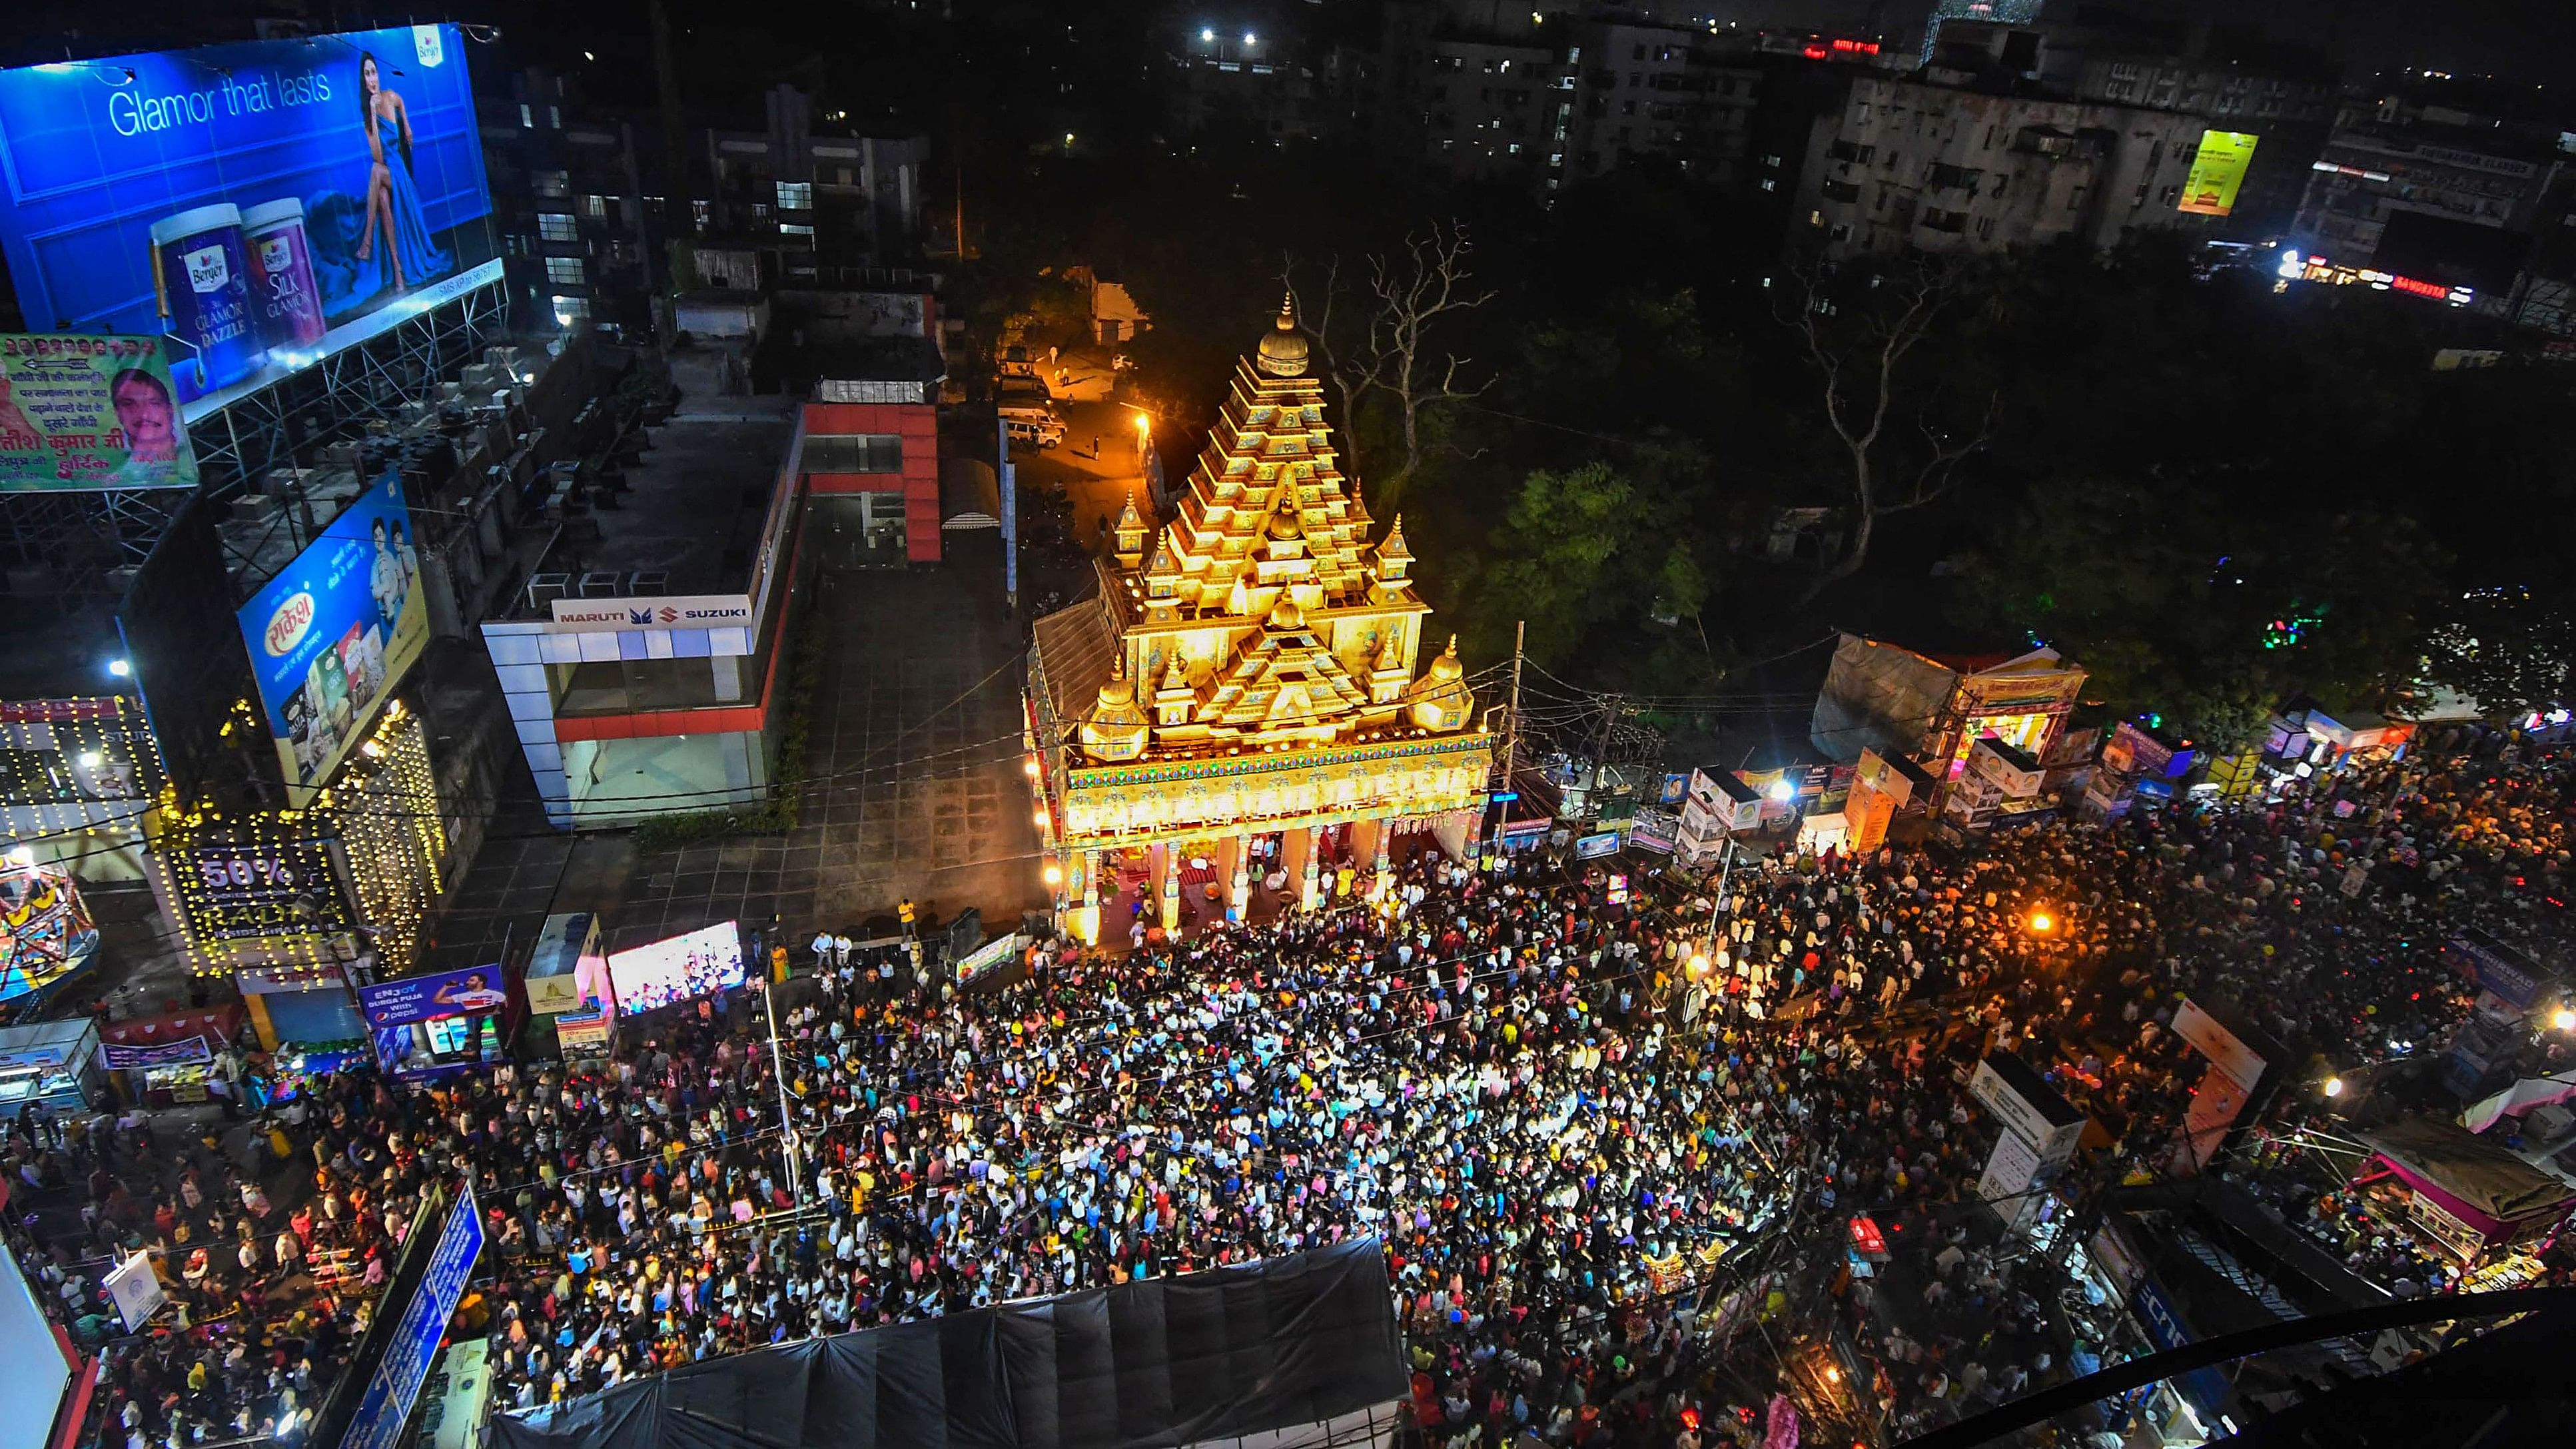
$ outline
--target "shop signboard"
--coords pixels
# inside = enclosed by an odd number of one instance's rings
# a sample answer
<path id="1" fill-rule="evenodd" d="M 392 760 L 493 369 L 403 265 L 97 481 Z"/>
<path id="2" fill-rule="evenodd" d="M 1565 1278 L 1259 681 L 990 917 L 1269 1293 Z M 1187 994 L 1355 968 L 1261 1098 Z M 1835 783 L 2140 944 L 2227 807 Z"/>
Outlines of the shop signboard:
<path id="1" fill-rule="evenodd" d="M 488 1013 L 501 1007 L 507 999 L 502 966 L 496 964 L 403 978 L 359 988 L 361 1014 L 369 1028 L 387 1028 L 459 1015 Z"/>
<path id="2" fill-rule="evenodd" d="M 1605 831 L 1581 837 L 1575 841 L 1575 854 L 1578 859 L 1591 859 L 1603 857 L 1613 854 L 1619 849 L 1620 837 L 1617 831 Z"/>
<path id="3" fill-rule="evenodd" d="M 988 973 L 1010 962 L 1027 944 L 1027 938 L 1017 933 L 1011 933 L 985 944 L 957 959 L 953 966 L 955 982 L 961 989 L 973 985 Z"/>
<path id="4" fill-rule="evenodd" d="M 29 328 L 162 339 L 183 416 L 194 419 L 501 275 L 463 40 L 455 26 L 423 25 L 35 65 L 0 72 L 0 248 Z"/>
<path id="5" fill-rule="evenodd" d="M 237 612 L 252 663 L 255 683 L 284 774 L 290 806 L 301 810 L 353 749 L 425 646 L 430 629 L 412 528 L 398 475 L 389 471 Z"/>
<path id="6" fill-rule="evenodd" d="M 1639 809 L 1628 830 L 1628 843 L 1631 847 L 1664 854 L 1672 853 L 1680 832 L 1676 812 L 1657 806 L 1647 806 Z"/>
<path id="7" fill-rule="evenodd" d="M 2150 1276 L 2139 1283 L 2131 1302 L 2140 1322 L 2158 1350 L 2172 1350 L 2187 1346 L 2196 1338 L 2158 1282 Z M 2213 1415 L 2230 1390 L 2225 1376 L 2215 1367 L 2193 1370 L 2174 1379 L 2176 1386 L 2204 1415 Z"/>
<path id="8" fill-rule="evenodd" d="M 207 1040 L 201 1035 L 178 1041 L 143 1045 L 104 1043 L 99 1048 L 102 1066 L 109 1070 L 140 1071 L 212 1061 L 213 1053 Z"/>
<path id="9" fill-rule="evenodd" d="M 2442 950 L 2455 969 L 2468 975 L 2475 986 L 2518 1008 L 2528 1009 L 2541 993 L 2540 969 L 2528 957 L 2482 933 L 2457 936 L 2445 942 Z"/>
<path id="10" fill-rule="evenodd" d="M 2231 214 L 2258 141 L 2257 134 L 2210 129 L 2204 131 L 2175 209 L 2182 213 L 2220 217 Z"/>
<path id="11" fill-rule="evenodd" d="M 2071 1158 L 2081 1137 L 2085 1117 L 2018 1059 L 1997 1053 L 1987 1056 L 1976 1068 L 1969 1085 L 1971 1097 L 1993 1114 L 2006 1136 L 2018 1135 L 2029 1145 L 2039 1166 L 2055 1166 Z"/>
<path id="12" fill-rule="evenodd" d="M 341 1449 L 392 1449 L 399 1442 L 484 1242 L 483 1224 L 469 1184 L 454 1205 L 433 1250 L 424 1275 L 403 1311 L 369 1380 L 341 1443 Z"/>
<path id="13" fill-rule="evenodd" d="M 2043 1166 L 2034 1144 L 2012 1131 L 2000 1132 L 1978 1185 L 1978 1195 L 1987 1203 L 1998 1206 L 2008 1223 L 2018 1218 L 2022 1204 L 2017 1199 L 2028 1190 L 2039 1176 Z"/>
<path id="14" fill-rule="evenodd" d="M 103 1278 L 102 1285 L 117 1308 L 128 1333 L 136 1333 L 168 1301 L 148 1254 L 139 1251 L 129 1256 Z"/>
<path id="15" fill-rule="evenodd" d="M 2198 1050 L 2217 1069 L 2249 1091 L 2258 1084 L 2267 1060 L 2219 1022 L 2200 1006 L 2186 997 L 2175 1014 L 2171 1027 L 2175 1034 Z"/>
<path id="16" fill-rule="evenodd" d="M 189 933 L 203 941 L 238 941 L 262 938 L 341 934 L 355 929 L 341 889 L 327 839 L 172 846 L 166 852 Z"/>
<path id="17" fill-rule="evenodd" d="M 160 343 L 152 337 L 0 334 L 0 492 L 194 487 L 198 470 Z"/>
<path id="18" fill-rule="evenodd" d="M 2478 1229 L 2459 1217 L 2418 1188 L 2412 1192 L 2408 1205 L 2409 1218 L 2466 1262 L 2474 1262 L 2486 1248 L 2486 1238 Z"/>
<path id="19" fill-rule="evenodd" d="M 749 626 L 754 609 L 749 594 L 560 599 L 551 602 L 551 617 L 543 626 L 545 633 L 607 632 L 655 629 L 693 629 Z"/>
<path id="20" fill-rule="evenodd" d="M 613 1011 L 606 1004 L 597 1004 L 584 1010 L 559 1014 L 553 1018 L 559 1050 L 569 1054 L 605 1054 L 613 1045 Z"/>

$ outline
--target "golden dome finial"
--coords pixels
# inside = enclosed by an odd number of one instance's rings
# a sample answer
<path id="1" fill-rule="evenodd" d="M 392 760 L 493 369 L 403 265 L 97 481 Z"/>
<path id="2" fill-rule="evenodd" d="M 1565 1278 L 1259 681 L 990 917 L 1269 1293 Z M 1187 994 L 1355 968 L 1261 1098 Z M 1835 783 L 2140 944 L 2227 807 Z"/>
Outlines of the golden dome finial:
<path id="1" fill-rule="evenodd" d="M 1283 297 L 1283 303 L 1272 330 L 1263 336 L 1257 349 L 1256 368 L 1265 375 L 1283 378 L 1302 377 L 1308 366 L 1310 348 L 1296 321 L 1294 295 L 1292 290 Z"/>

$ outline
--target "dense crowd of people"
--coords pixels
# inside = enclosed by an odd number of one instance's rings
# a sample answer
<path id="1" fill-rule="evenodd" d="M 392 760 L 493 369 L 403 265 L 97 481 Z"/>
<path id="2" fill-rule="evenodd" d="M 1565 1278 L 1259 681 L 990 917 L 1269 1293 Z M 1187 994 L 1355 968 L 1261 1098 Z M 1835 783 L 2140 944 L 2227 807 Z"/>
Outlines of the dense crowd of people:
<path id="1" fill-rule="evenodd" d="M 1055 1292 L 1131 1282 L 1371 1235 L 1384 1242 L 1409 1345 L 1415 1421 L 1442 1444 L 1696 1442 L 1740 1429 L 1772 1380 L 1727 1351 L 1833 1295 L 1881 1368 L 1865 1412 L 1925 1424 L 2084 1369 L 2104 1346 L 2068 1332 L 2052 1286 L 1994 1255 L 1966 1212 L 1993 1136 L 1965 1083 L 1984 1051 L 2018 1050 L 2108 1138 L 2086 1169 L 2108 1177 L 2169 1166 L 2199 1061 L 2169 1028 L 2184 996 L 2226 998 L 2300 1064 L 2349 1065 L 2440 1040 L 2465 998 L 2436 952 L 2445 929 L 2472 921 L 2512 943 L 2554 938 L 2568 867 L 2566 767 L 2474 756 L 2351 769 L 2267 805 L 2144 812 L 2107 826 L 2045 825 L 1954 853 L 1917 847 L 1736 864 L 1719 890 L 1671 881 L 1614 905 L 1601 874 L 1410 860 L 1383 902 L 1350 898 L 1258 928 L 1214 928 L 1134 953 L 1043 952 L 1029 980 L 994 991 L 911 995 L 838 951 L 781 1012 L 786 1126 L 767 1040 L 718 1012 L 633 1022 L 613 1064 L 478 1071 L 421 1089 L 351 1073 L 328 1080 L 277 1137 L 310 1190 L 284 1209 L 203 1149 L 157 1143 L 141 1123 L 79 1148 L 21 1149 L 27 1161 L 101 1162 L 88 1196 L 112 1235 L 193 1266 L 211 1239 L 197 1327 L 122 1358 L 105 1410 L 130 1448 L 186 1443 L 309 1408 L 428 1182 L 470 1180 L 498 1251 L 472 1320 L 490 1331 L 501 1407 L 527 1410 L 717 1353 Z M 226 1335 L 220 1310 L 295 1276 L 317 1247 L 359 1255 L 356 1281 L 298 1302 L 292 1321 Z M 1864 1211 L 1886 1227 L 1896 1260 L 1867 1282 L 1777 1244 L 1834 1241 Z M 2421 1292 L 2443 1285 L 2429 1264 L 2389 1260 Z"/>

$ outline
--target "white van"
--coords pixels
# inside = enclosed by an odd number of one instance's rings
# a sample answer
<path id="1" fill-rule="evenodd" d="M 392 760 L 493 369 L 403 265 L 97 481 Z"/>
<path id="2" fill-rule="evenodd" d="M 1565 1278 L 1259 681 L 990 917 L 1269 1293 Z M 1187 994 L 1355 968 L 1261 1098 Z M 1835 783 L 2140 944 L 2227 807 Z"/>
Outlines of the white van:
<path id="1" fill-rule="evenodd" d="M 1002 419 L 1007 438 L 1015 445 L 1049 448 L 1057 446 L 1065 440 L 1065 428 L 1061 421 L 1046 415 L 1030 416 L 1005 414 Z"/>

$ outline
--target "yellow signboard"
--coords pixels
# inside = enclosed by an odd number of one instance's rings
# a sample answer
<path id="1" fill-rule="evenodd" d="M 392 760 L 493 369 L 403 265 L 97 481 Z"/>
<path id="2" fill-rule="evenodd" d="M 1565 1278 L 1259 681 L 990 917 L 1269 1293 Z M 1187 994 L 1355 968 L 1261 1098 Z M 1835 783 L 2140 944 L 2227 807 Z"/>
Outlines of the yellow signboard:
<path id="1" fill-rule="evenodd" d="M 2231 213 L 2259 137 L 2252 133 L 2205 130 L 2188 174 L 2177 209 L 2182 213 L 2225 217 Z"/>

